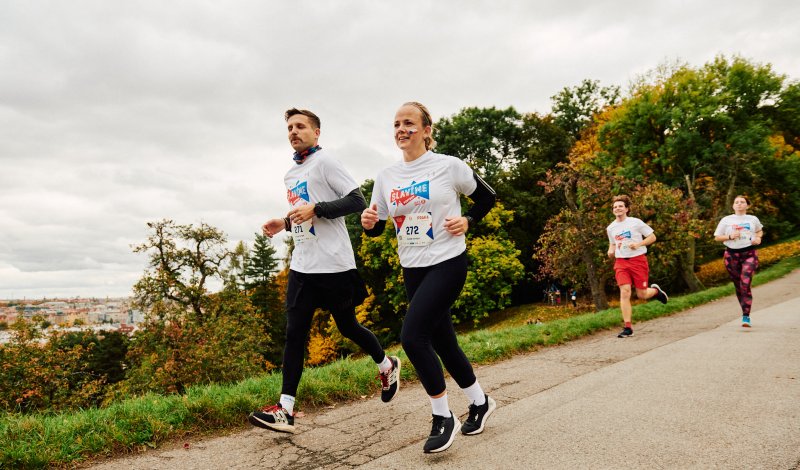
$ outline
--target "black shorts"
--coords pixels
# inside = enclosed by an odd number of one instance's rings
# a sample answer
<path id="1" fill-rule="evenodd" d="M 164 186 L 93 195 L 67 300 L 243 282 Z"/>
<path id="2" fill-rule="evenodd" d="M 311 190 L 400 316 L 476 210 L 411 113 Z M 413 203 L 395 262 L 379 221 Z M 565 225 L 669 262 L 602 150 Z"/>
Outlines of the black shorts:
<path id="1" fill-rule="evenodd" d="M 348 271 L 335 273 L 303 273 L 292 270 L 289 271 L 286 299 L 286 310 L 300 310 L 321 308 L 327 310 L 346 308 L 354 308 L 360 305 L 368 295 L 366 287 L 357 270 L 353 269 Z"/>

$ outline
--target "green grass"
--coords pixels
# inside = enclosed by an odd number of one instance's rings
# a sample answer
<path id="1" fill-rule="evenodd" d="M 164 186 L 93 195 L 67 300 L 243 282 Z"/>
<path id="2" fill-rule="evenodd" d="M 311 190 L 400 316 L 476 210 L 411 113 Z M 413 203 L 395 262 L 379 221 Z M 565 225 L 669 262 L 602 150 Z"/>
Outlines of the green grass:
<path id="1" fill-rule="evenodd" d="M 89 409 L 71 413 L 22 415 L 8 414 L 0 418 L 0 468 L 40 468 L 55 465 L 63 466 L 95 456 L 104 456 L 134 451 L 147 447 L 155 447 L 167 440 L 245 426 L 248 412 L 276 399 L 279 394 L 281 378 L 279 373 L 271 373 L 234 384 L 191 387 L 184 396 L 161 396 L 153 394 L 121 401 L 102 409 Z M 474 331 L 459 335 L 459 341 L 467 355 L 475 363 L 488 363 L 545 346 L 563 343 L 605 329 L 618 327 L 620 319 L 619 308 L 614 308 L 596 313 L 586 313 L 536 324 L 527 324 Z M 347 358 L 325 366 L 306 369 L 298 393 L 304 407 L 311 408 L 357 399 L 377 392 L 376 367 L 368 356 L 357 359 Z M 666 306 L 654 301 L 634 306 L 634 319 L 639 322 L 671 314 L 733 294 L 733 287 L 729 284 L 688 295 L 672 297 Z M 753 284 L 759 285 L 781 277 L 800 267 L 800 256 L 783 260 L 757 274 Z M 417 378 L 413 366 L 406 359 L 401 373 L 405 381 Z M 406 357 L 396 348 L 389 353 Z"/>

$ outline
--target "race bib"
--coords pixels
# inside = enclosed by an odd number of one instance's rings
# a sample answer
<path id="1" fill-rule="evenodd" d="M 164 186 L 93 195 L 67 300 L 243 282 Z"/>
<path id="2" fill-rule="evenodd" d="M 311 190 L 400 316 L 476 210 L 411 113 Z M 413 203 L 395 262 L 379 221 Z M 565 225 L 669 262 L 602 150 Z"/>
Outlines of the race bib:
<path id="1" fill-rule="evenodd" d="M 300 224 L 292 225 L 291 230 L 293 239 L 295 244 L 297 245 L 317 240 L 312 220 L 310 219 Z"/>
<path id="2" fill-rule="evenodd" d="M 394 217 L 398 246 L 407 247 L 417 247 L 430 245 L 433 241 L 432 219 L 433 221 L 432 213 L 428 212 L 413 213 L 403 216 Z"/>
<path id="3" fill-rule="evenodd" d="M 738 232 L 738 236 L 736 239 L 744 241 L 750 241 L 751 239 L 751 231 L 747 229 L 740 229 Z"/>

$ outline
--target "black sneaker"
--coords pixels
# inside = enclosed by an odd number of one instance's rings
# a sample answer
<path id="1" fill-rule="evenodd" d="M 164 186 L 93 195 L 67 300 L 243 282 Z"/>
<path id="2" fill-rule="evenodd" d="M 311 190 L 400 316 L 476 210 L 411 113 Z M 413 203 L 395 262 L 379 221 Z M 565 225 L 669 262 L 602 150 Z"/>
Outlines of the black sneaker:
<path id="1" fill-rule="evenodd" d="M 451 416 L 447 418 L 433 414 L 433 422 L 431 432 L 423 447 L 424 453 L 435 453 L 447 450 L 451 445 L 457 433 L 460 423 L 456 417 L 451 412 Z"/>
<path id="2" fill-rule="evenodd" d="M 387 373 L 380 373 L 377 377 L 381 384 L 381 398 L 383 402 L 388 403 L 395 397 L 399 390 L 400 384 L 400 376 L 401 362 L 398 357 L 394 356 L 388 357 L 392 363 L 392 367 Z"/>
<path id="3" fill-rule="evenodd" d="M 633 336 L 633 332 L 632 328 L 625 327 L 618 335 L 617 337 L 620 338 L 625 338 Z"/>
<path id="4" fill-rule="evenodd" d="M 261 410 L 251 413 L 248 417 L 248 421 L 253 425 L 262 428 L 282 432 L 295 433 L 294 417 L 285 409 L 279 404 L 266 407 Z"/>
<path id="5" fill-rule="evenodd" d="M 492 414 L 496 407 L 496 403 L 492 398 L 485 394 L 485 403 L 480 406 L 473 404 L 469 405 L 469 411 L 467 420 L 464 423 L 461 428 L 462 435 L 473 435 L 481 433 L 489 416 Z"/>
<path id="6" fill-rule="evenodd" d="M 666 293 L 656 284 L 651 284 L 651 286 L 650 287 L 655 289 L 659 292 L 653 297 L 663 304 L 667 303 L 669 299 Z"/>

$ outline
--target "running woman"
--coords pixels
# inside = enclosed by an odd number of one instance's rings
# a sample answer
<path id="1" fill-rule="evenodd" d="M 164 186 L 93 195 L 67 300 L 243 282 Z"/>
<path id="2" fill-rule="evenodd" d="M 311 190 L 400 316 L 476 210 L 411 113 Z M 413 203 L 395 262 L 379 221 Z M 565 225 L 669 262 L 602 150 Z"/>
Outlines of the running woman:
<path id="1" fill-rule="evenodd" d="M 394 121 L 394 136 L 396 144 L 402 151 L 403 159 L 380 172 L 376 178 L 370 206 L 362 212 L 361 221 L 367 235 L 375 237 L 383 233 L 387 219 L 391 217 L 397 238 L 399 255 L 409 305 L 402 325 L 401 340 L 404 349 L 415 368 L 432 406 L 432 428 L 423 448 L 424 453 L 440 452 L 449 448 L 459 430 L 466 435 L 480 434 L 496 406 L 496 402 L 485 394 L 474 373 L 471 364 L 458 344 L 451 317 L 450 308 L 461 292 L 467 276 L 465 232 L 487 214 L 495 202 L 495 192 L 460 159 L 432 152 L 435 143 L 432 138 L 432 118 L 426 107 L 416 102 L 405 103 L 397 112 Z M 439 359 L 469 399 L 468 418 L 462 425 L 450 410 L 444 376 Z M 468 195 L 476 204 L 462 216 L 460 194 Z"/>
<path id="2" fill-rule="evenodd" d="M 290 209 L 288 217 L 268 220 L 262 228 L 264 234 L 270 238 L 284 230 L 291 232 L 295 246 L 291 259 L 286 296 L 287 327 L 282 372 L 282 390 L 278 403 L 249 414 L 249 422 L 255 426 L 282 432 L 295 432 L 293 409 L 302 372 L 305 347 L 315 309 L 322 308 L 329 310 L 340 332 L 367 352 L 378 365 L 382 401 L 390 402 L 399 391 L 401 362 L 396 356 L 387 357 L 375 335 L 357 322 L 354 308 L 363 302 L 367 294 L 364 283 L 357 273 L 353 251 L 344 220 L 345 215 L 359 212 L 367 205 L 358 185 L 341 164 L 318 145 L 320 133 L 320 120 L 313 112 L 293 108 L 285 112 L 289 142 L 294 150 L 293 165 L 284 177 Z"/>
<path id="3" fill-rule="evenodd" d="M 652 228 L 638 218 L 628 216 L 631 204 L 630 198 L 625 195 L 617 195 L 612 200 L 612 209 L 615 219 L 607 228 L 607 235 L 609 240 L 608 257 L 615 258 L 614 267 L 616 280 L 620 290 L 620 307 L 625 328 L 618 334 L 618 338 L 625 338 L 633 336 L 632 323 L 632 307 L 631 303 L 632 285 L 638 298 L 643 299 L 655 298 L 665 305 L 668 300 L 668 296 L 657 284 L 653 284 L 648 287 L 649 267 L 646 256 L 647 247 L 656 241 L 656 236 Z"/>
<path id="4" fill-rule="evenodd" d="M 746 196 L 738 195 L 734 199 L 733 206 L 734 214 L 723 217 L 714 232 L 715 240 L 719 242 L 723 242 L 726 247 L 724 255 L 724 264 L 734 285 L 736 293 L 742 312 L 742 327 L 751 327 L 750 315 L 752 304 L 751 282 L 759 262 L 755 246 L 760 245 L 763 234 L 763 227 L 758 218 L 746 213 L 751 203 Z"/>

